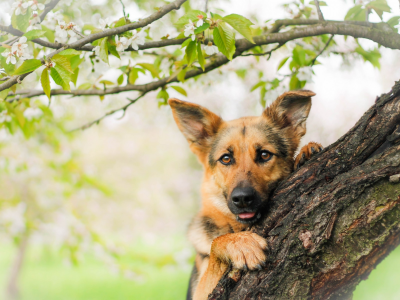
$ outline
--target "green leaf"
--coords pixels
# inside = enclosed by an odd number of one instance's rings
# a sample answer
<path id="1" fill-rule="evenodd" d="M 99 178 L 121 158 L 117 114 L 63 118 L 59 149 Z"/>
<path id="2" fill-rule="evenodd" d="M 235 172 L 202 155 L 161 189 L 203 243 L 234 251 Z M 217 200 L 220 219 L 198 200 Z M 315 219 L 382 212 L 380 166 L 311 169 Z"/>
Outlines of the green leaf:
<path id="1" fill-rule="evenodd" d="M 73 70 L 74 70 L 83 62 L 84 58 L 80 58 L 79 56 L 73 56 L 70 58 L 71 68 Z"/>
<path id="2" fill-rule="evenodd" d="M 92 88 L 94 86 L 90 83 L 85 83 L 81 84 L 78 88 L 78 90 L 87 90 Z"/>
<path id="3" fill-rule="evenodd" d="M 223 20 L 233 27 L 236 30 L 248 40 L 253 43 L 254 43 L 254 41 L 252 35 L 252 31 L 250 26 L 254 24 L 251 21 L 244 17 L 240 15 L 236 14 L 231 14 L 229 15 L 224 17 Z"/>
<path id="4" fill-rule="evenodd" d="M 289 86 L 290 90 L 294 90 L 302 88 L 301 87 L 301 83 L 298 79 L 296 75 L 293 75 L 290 80 Z"/>
<path id="5" fill-rule="evenodd" d="M 66 90 L 70 91 L 70 87 L 69 83 L 71 80 L 71 73 L 70 73 L 60 66 L 56 64 L 53 68 L 51 68 L 50 74 L 56 84 L 60 85 L 64 90 Z"/>
<path id="6" fill-rule="evenodd" d="M 204 23 L 203 25 L 199 27 L 194 30 L 194 34 L 198 34 L 204 31 L 210 27 L 210 24 L 208 23 Z"/>
<path id="7" fill-rule="evenodd" d="M 175 24 L 177 26 L 181 26 L 185 25 L 189 23 L 189 20 L 195 21 L 198 20 L 197 16 L 200 15 L 202 15 L 204 19 L 208 16 L 207 15 L 206 13 L 199 10 L 192 10 L 190 11 L 180 18 L 178 20 Z"/>
<path id="8" fill-rule="evenodd" d="M 178 86 L 169 86 L 181 94 L 187 97 L 187 92 L 182 87 Z"/>
<path id="9" fill-rule="evenodd" d="M 277 70 L 280 70 L 284 65 L 290 57 L 291 56 L 287 57 L 281 60 L 281 61 L 278 66 Z"/>
<path id="10" fill-rule="evenodd" d="M 346 13 L 345 20 L 366 21 L 366 13 L 364 8 L 362 8 L 362 5 L 357 5 L 353 7 Z"/>
<path id="11" fill-rule="evenodd" d="M 251 92 L 255 90 L 260 87 L 262 87 L 266 85 L 266 82 L 262 81 L 259 82 L 252 87 L 250 91 Z"/>
<path id="12" fill-rule="evenodd" d="M 80 69 L 78 68 L 77 67 L 74 71 L 74 72 L 71 77 L 71 80 L 74 84 L 76 87 L 77 80 L 79 73 Z"/>
<path id="13" fill-rule="evenodd" d="M 106 37 L 102 39 L 101 39 L 99 55 L 100 57 L 105 63 L 109 64 L 108 55 L 108 44 L 107 37 Z"/>
<path id="14" fill-rule="evenodd" d="M 187 63 L 189 66 L 193 63 L 196 58 L 196 41 L 191 41 L 187 47 L 186 48 L 186 53 Z"/>
<path id="15" fill-rule="evenodd" d="M 43 30 L 39 30 L 35 29 L 37 30 L 32 30 L 28 32 L 23 35 L 24 36 L 27 38 L 27 41 L 30 41 L 41 37 L 45 35 L 46 33 L 47 32 Z"/>
<path id="16" fill-rule="evenodd" d="M 129 73 L 128 80 L 130 84 L 134 84 L 135 82 L 138 78 L 138 72 L 134 69 L 132 69 Z"/>
<path id="17" fill-rule="evenodd" d="M 108 80 L 102 80 L 98 82 L 101 84 L 108 85 L 115 85 L 115 83 Z"/>
<path id="18" fill-rule="evenodd" d="M 57 54 L 59 55 L 66 56 L 74 56 L 79 55 L 82 53 L 74 49 L 67 49 L 62 51 L 61 52 Z"/>
<path id="19" fill-rule="evenodd" d="M 43 25 L 41 25 L 43 31 L 44 30 L 45 32 L 44 36 L 49 40 L 47 41 L 54 43 L 55 39 L 55 32 L 47 27 Z"/>
<path id="20" fill-rule="evenodd" d="M 159 101 L 159 106 L 162 105 L 163 105 L 167 104 L 168 98 L 169 100 L 169 95 L 167 91 L 163 89 L 161 89 L 159 93 L 158 93 L 156 98 L 161 99 L 162 99 L 164 100 L 160 103 Z"/>
<path id="21" fill-rule="evenodd" d="M 11 23 L 13 27 L 25 32 L 29 26 L 29 22 L 32 14 L 30 7 L 29 7 L 24 15 L 21 14 L 17 15 L 16 16 L 14 12 L 11 18 Z"/>
<path id="22" fill-rule="evenodd" d="M 235 33 L 224 23 L 222 22 L 218 24 L 218 27 L 213 30 L 214 42 L 217 47 L 218 47 L 219 51 L 225 55 L 229 60 L 232 60 L 234 52 L 235 52 Z"/>
<path id="23" fill-rule="evenodd" d="M 116 51 L 116 46 L 112 45 L 110 45 L 109 44 L 108 49 L 110 53 L 111 54 L 116 57 L 120 59 L 120 56 L 117 50 Z"/>
<path id="24" fill-rule="evenodd" d="M 182 43 L 181 48 L 181 49 L 188 46 L 188 45 L 192 40 L 193 39 L 189 38 L 187 39 Z"/>
<path id="25" fill-rule="evenodd" d="M 21 75 L 23 74 L 32 72 L 38 68 L 42 65 L 41 61 L 37 59 L 28 59 L 30 60 L 25 60 L 20 67 L 16 69 L 13 75 Z"/>
<path id="26" fill-rule="evenodd" d="M 149 71 L 150 71 L 151 75 L 152 73 L 153 78 L 159 78 L 159 72 L 156 67 L 152 64 L 148 63 L 138 63 L 137 65 L 141 66 L 145 69 Z"/>
<path id="27" fill-rule="evenodd" d="M 121 74 L 118 78 L 117 81 L 118 85 L 121 85 L 123 83 L 124 75 L 125 74 Z"/>
<path id="28" fill-rule="evenodd" d="M 57 54 L 58 55 L 53 56 L 52 59 L 56 64 L 60 66 L 68 72 L 72 74 L 73 73 L 74 73 L 71 67 L 71 64 L 69 59 L 65 56 Z"/>
<path id="29" fill-rule="evenodd" d="M 0 101 L 2 101 L 6 100 L 7 97 L 9 92 L 9 89 L 4 89 L 6 90 L 0 91 Z"/>
<path id="30" fill-rule="evenodd" d="M 367 4 L 366 7 L 369 8 L 376 10 L 378 10 L 384 12 L 391 12 L 391 8 L 390 7 L 387 3 L 386 0 L 375 0 L 377 1 L 373 1 Z"/>
<path id="31" fill-rule="evenodd" d="M 47 96 L 50 101 L 51 93 L 50 82 L 48 69 L 46 66 L 43 71 L 41 75 L 41 84 L 44 92 Z"/>
<path id="32" fill-rule="evenodd" d="M 386 22 L 387 24 L 397 31 L 397 27 L 396 29 L 395 26 L 399 25 L 400 16 L 395 16 L 393 17 Z"/>
<path id="33" fill-rule="evenodd" d="M 14 111 L 15 116 L 21 128 L 23 128 L 26 122 L 26 120 L 23 114 L 23 110 L 22 110 L 21 106 L 18 106 Z"/>
<path id="34" fill-rule="evenodd" d="M 122 17 L 116 21 L 114 26 L 113 26 L 114 28 L 119 27 L 126 25 L 126 21 L 125 17 Z"/>
<path id="35" fill-rule="evenodd" d="M 201 41 L 197 42 L 197 51 L 198 61 L 203 71 L 205 71 L 205 61 L 201 47 L 201 42 L 199 42 Z"/>
<path id="36" fill-rule="evenodd" d="M 186 71 L 187 73 L 187 68 L 186 68 L 182 70 L 178 73 L 177 77 L 178 81 L 183 82 L 185 81 Z"/>
<path id="37" fill-rule="evenodd" d="M 355 49 L 355 53 L 356 52 L 362 56 L 364 61 L 368 61 L 369 62 L 375 67 L 379 69 L 380 69 L 380 63 L 379 61 L 381 57 L 381 54 L 378 48 L 375 49 L 370 51 L 367 51 L 360 46 L 359 46 Z"/>
<path id="38" fill-rule="evenodd" d="M 297 45 L 293 50 L 293 59 L 300 67 L 306 65 L 306 55 L 305 51 L 301 46 Z"/>

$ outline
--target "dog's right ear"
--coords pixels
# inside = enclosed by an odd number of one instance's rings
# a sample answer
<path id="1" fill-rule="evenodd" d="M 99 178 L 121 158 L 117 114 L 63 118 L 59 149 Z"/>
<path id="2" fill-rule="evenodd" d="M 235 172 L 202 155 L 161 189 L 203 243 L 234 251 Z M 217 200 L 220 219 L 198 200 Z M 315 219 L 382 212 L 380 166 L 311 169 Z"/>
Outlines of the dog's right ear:
<path id="1" fill-rule="evenodd" d="M 222 123 L 222 119 L 218 116 L 202 106 L 172 98 L 168 102 L 172 110 L 174 118 L 180 130 L 185 136 L 194 151 L 193 147 L 198 149 L 196 150 L 203 150 L 210 145 L 211 138 L 215 135 Z"/>

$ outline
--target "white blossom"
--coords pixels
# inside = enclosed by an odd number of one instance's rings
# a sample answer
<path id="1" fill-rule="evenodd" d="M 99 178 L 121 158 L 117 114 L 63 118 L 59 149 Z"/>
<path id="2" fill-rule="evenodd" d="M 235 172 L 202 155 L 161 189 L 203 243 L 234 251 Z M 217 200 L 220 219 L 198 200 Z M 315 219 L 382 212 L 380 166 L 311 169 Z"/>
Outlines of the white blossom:
<path id="1" fill-rule="evenodd" d="M 116 50 L 120 52 L 125 50 L 125 49 L 129 47 L 129 45 L 130 41 L 125 37 L 121 37 L 119 40 L 118 34 L 115 38 L 116 46 Z"/>
<path id="2" fill-rule="evenodd" d="M 139 32 L 138 33 L 135 29 L 132 33 L 134 35 L 130 38 L 130 42 L 134 50 L 138 50 L 139 49 L 139 45 L 143 45 L 145 42 L 145 33 L 143 29 Z"/>
<path id="3" fill-rule="evenodd" d="M 5 69 L 4 68 L 0 68 L 0 74 L 6 74 Z"/>
<path id="4" fill-rule="evenodd" d="M 204 24 L 203 17 L 204 19 L 203 15 L 198 15 L 197 18 L 199 19 L 196 24 L 197 27 L 199 27 L 203 25 Z"/>
<path id="5" fill-rule="evenodd" d="M 34 119 L 38 119 L 43 113 L 43 112 L 40 108 L 34 107 L 30 107 L 25 110 L 23 114 L 26 119 L 30 120 Z"/>
<path id="6" fill-rule="evenodd" d="M 37 11 L 34 11 L 32 15 L 32 19 L 29 22 L 30 25 L 29 26 L 27 29 L 27 31 L 30 31 L 34 29 L 41 29 L 41 26 L 39 25 L 41 22 L 40 18 Z"/>
<path id="7" fill-rule="evenodd" d="M 191 37 L 194 42 L 195 38 L 194 32 L 195 28 L 196 28 L 194 23 L 190 20 L 189 19 L 189 24 L 186 24 L 185 27 L 184 31 L 184 35 L 187 37 L 191 36 Z"/>
<path id="8" fill-rule="evenodd" d="M 36 10 L 34 11 L 39 10 L 44 10 L 45 6 L 44 4 L 40 3 L 36 0 L 31 0 L 33 1 L 29 1 L 25 3 L 24 4 L 26 8 L 29 6 L 32 8 L 30 9 Z"/>
<path id="9" fill-rule="evenodd" d="M 66 27 L 66 23 L 63 21 L 59 21 L 58 24 L 55 29 L 56 36 L 62 38 L 66 38 L 68 35 Z"/>
<path id="10" fill-rule="evenodd" d="M 30 57 L 29 53 L 27 51 L 28 45 L 26 44 L 27 40 L 28 39 L 24 36 L 23 36 L 17 42 L 13 44 L 11 50 L 13 54 L 14 52 L 17 57 L 26 59 Z"/>
<path id="11" fill-rule="evenodd" d="M 65 41 L 69 35 L 71 38 L 70 42 L 73 42 L 73 40 L 76 40 L 76 34 L 73 30 L 77 28 L 76 27 L 75 23 L 71 22 L 70 21 L 67 25 L 64 21 L 58 21 L 58 24 L 55 29 L 56 35 L 56 39 L 61 41 Z"/>
<path id="12" fill-rule="evenodd" d="M 14 2 L 13 1 L 12 8 L 14 11 L 15 15 L 20 15 L 20 14 L 24 15 L 26 13 L 27 9 L 26 9 L 29 5 L 28 3 L 24 3 L 22 0 L 18 0 Z"/>
<path id="13" fill-rule="evenodd" d="M 298 72 L 297 77 L 300 81 L 310 81 L 312 77 L 312 68 L 310 67 L 302 67 L 304 68 L 300 68 Z"/>
<path id="14" fill-rule="evenodd" d="M 205 52 L 208 56 L 209 55 L 217 54 L 219 51 L 217 46 L 211 44 L 213 43 L 209 42 L 207 46 L 204 47 Z"/>
<path id="15" fill-rule="evenodd" d="M 10 115 L 9 116 L 6 110 L 4 110 L 0 112 L 0 123 L 11 122 L 12 119 Z"/>
<path id="16" fill-rule="evenodd" d="M 6 63 L 9 64 L 9 63 L 14 64 L 16 64 L 16 58 L 14 53 L 10 51 L 6 51 L 0 54 L 4 57 L 7 57 Z"/>
<path id="17" fill-rule="evenodd" d="M 112 22 L 111 23 L 111 18 L 108 17 L 105 19 L 100 18 L 99 20 L 100 28 L 103 30 L 105 30 L 107 26 L 110 27 L 110 26 Z"/>

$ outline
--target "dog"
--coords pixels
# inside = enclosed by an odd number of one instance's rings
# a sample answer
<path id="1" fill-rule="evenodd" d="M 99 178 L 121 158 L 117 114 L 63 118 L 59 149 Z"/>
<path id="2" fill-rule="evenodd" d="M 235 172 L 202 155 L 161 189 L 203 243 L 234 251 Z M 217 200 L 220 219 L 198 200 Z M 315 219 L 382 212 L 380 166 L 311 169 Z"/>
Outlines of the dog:
<path id="1" fill-rule="evenodd" d="M 201 191 L 202 199 L 202 208 L 189 225 L 188 236 L 196 251 L 195 265 L 190 280 L 187 299 L 205 300 L 213 290 L 230 265 L 235 268 L 245 270 L 262 269 L 265 263 L 267 243 L 263 237 L 245 230 L 261 218 L 276 186 L 291 173 L 310 159 L 312 155 L 321 151 L 323 147 L 318 143 L 312 142 L 303 147 L 294 160 L 294 156 L 302 137 L 306 132 L 306 121 L 311 108 L 311 97 L 316 94 L 308 90 L 288 91 L 278 97 L 271 105 L 264 110 L 261 116 L 244 117 L 231 121 L 224 121 L 218 116 L 207 109 L 199 105 L 172 98 L 169 102 L 176 124 L 189 143 L 190 149 L 197 157 L 204 168 L 204 174 Z"/>

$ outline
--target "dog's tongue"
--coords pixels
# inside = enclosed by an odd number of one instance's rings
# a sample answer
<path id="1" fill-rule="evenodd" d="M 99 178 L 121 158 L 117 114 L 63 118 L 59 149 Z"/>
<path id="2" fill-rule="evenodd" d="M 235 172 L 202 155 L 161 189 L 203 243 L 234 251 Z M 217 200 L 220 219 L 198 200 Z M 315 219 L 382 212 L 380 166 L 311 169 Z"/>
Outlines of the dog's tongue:
<path id="1" fill-rule="evenodd" d="M 251 212 L 247 213 L 242 213 L 238 215 L 241 219 L 249 219 L 254 217 L 256 213 L 254 212 Z"/>

